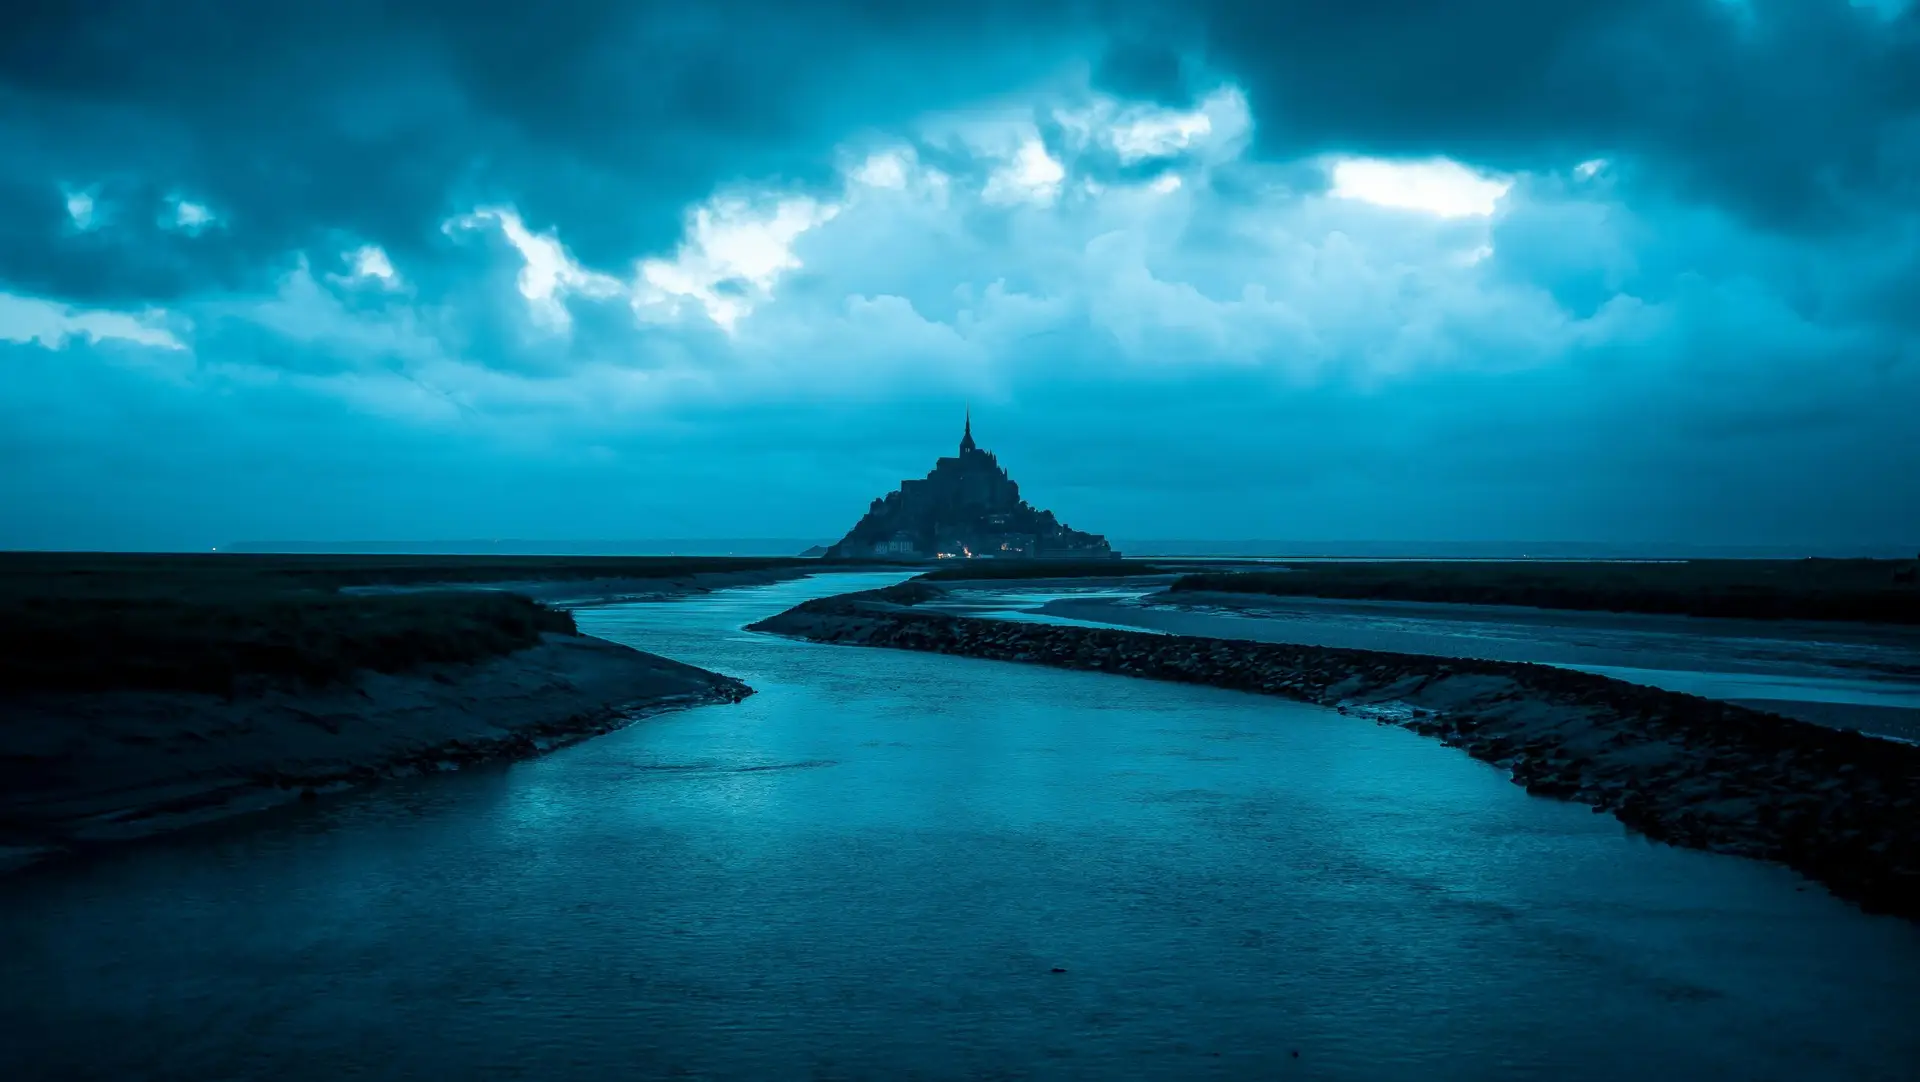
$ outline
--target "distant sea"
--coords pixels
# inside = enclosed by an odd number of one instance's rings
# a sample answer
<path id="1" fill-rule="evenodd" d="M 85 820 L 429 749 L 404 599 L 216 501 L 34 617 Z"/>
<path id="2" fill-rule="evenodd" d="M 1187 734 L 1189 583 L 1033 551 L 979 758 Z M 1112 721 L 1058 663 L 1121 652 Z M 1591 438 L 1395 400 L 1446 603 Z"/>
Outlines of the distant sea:
<path id="1" fill-rule="evenodd" d="M 1420 559 L 1793 559 L 1807 557 L 1912 558 L 1914 548 L 1889 545 L 1728 545 L 1507 541 L 1330 541 L 1183 539 L 1114 539 L 1114 546 L 1128 557 L 1176 557 Z M 218 551 L 263 553 L 475 555 L 740 556 L 792 556 L 834 543 L 835 538 L 668 538 L 623 540 L 457 539 L 453 540 L 318 542 L 294 541 L 246 542 L 220 546 Z"/>

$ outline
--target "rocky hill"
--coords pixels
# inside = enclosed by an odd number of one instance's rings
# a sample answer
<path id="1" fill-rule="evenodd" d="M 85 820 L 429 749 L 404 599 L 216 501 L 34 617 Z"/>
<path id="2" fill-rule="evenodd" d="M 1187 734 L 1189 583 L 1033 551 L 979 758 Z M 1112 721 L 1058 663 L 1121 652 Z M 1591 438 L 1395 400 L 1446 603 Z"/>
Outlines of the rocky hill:
<path id="1" fill-rule="evenodd" d="M 826 554 L 830 558 L 1102 558 L 1115 556 L 1105 537 L 1068 528 L 1049 511 L 1036 509 L 1021 498 L 1019 488 L 993 454 L 976 447 L 968 418 L 957 455 L 941 457 L 926 478 L 903 481 L 899 489 L 873 502 L 865 516 Z"/>

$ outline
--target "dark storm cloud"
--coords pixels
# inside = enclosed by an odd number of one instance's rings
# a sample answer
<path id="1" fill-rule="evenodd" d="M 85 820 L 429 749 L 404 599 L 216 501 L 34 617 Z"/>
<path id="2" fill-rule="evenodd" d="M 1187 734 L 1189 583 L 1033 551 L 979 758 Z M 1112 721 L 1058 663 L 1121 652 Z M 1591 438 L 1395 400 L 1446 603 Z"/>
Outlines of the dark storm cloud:
<path id="1" fill-rule="evenodd" d="M 538 5 L 415 0 L 280 4 L 187 0 L 128 0 L 83 4 L 39 0 L 11 5 L 0 49 L 0 278 L 26 291 L 96 302 L 152 301 L 255 282 L 287 253 L 351 234 L 405 256 L 434 244 L 440 221 L 479 202 L 511 202 L 535 230 L 561 225 L 583 263 L 610 268 L 673 243 L 683 207 L 735 178 L 824 179 L 833 144 L 850 132 L 902 124 L 922 111 L 1002 92 L 1091 51 L 1096 81 L 1125 93 L 1187 103 L 1209 70 L 1248 89 L 1263 154 L 1282 160 L 1324 150 L 1459 156 L 1496 166 L 1564 166 L 1587 155 L 1645 159 L 1644 180 L 1728 205 L 1771 227 L 1843 225 L 1891 205 L 1920 206 L 1920 22 L 1911 11 L 1892 21 L 1839 0 L 1474 0 L 1440 5 L 1417 0 L 900 4 L 863 0 L 795 4 L 748 0 L 692 5 L 632 0 L 564 0 Z M 94 186 L 119 227 L 75 240 L 60 185 Z M 226 226 L 193 237 L 156 226 L 169 193 L 204 202 Z"/>
<path id="2" fill-rule="evenodd" d="M 1130 98 L 1150 100 L 1173 106 L 1190 105 L 1198 75 L 1184 51 L 1163 38 L 1152 38 L 1134 29 L 1117 33 L 1104 50 L 1092 73 L 1094 82 L 1113 93 Z"/>
<path id="3" fill-rule="evenodd" d="M 1413 0 L 1351 0 L 1335 3 L 1205 0 L 1196 7 L 1210 60 L 1248 88 L 1265 152 L 1285 157 L 1323 149 L 1382 154 L 1445 154 L 1499 167 L 1565 167 L 1582 158 L 1615 154 L 1647 162 L 1646 182 L 1731 206 L 1769 227 L 1800 229 L 1862 223 L 1891 206 L 1920 208 L 1920 17 L 1911 6 L 1890 22 L 1871 7 L 1840 0 L 1466 0 L 1445 4 Z"/>
<path id="4" fill-rule="evenodd" d="M 830 171 L 829 147 L 849 127 L 902 121 L 934 102 L 1005 88 L 1058 57 L 1037 47 L 1048 26 L 1011 24 L 994 4 L 971 9 L 964 19 L 879 5 L 730 2 L 690 5 L 619 0 L 562 0 L 542 5 L 350 0 L 318 4 L 235 3 L 212 0 L 118 0 L 91 4 L 37 2 L 10 6 L 0 56 L 0 184 L 9 197 L 0 234 L 0 278 L 28 290 L 90 300 L 161 300 L 197 289 L 232 285 L 253 266 L 342 230 L 405 253 L 431 243 L 441 220 L 478 202 L 512 202 L 535 229 L 566 222 L 583 261 L 613 265 L 669 243 L 680 228 L 680 209 L 728 178 L 779 175 L 804 181 Z M 174 189 L 208 206 L 231 228 L 202 236 L 181 259 L 145 226 L 76 248 L 58 186 L 99 184 Z M 133 215 L 151 217 L 154 193 L 138 191 Z"/>

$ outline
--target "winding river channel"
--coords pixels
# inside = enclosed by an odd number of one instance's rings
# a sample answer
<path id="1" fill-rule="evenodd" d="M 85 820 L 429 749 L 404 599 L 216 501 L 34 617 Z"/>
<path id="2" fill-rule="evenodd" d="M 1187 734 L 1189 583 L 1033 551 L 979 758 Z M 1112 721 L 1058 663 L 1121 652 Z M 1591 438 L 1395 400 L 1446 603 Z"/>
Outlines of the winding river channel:
<path id="1" fill-rule="evenodd" d="M 385 786 L 0 880 L 0 1053 L 14 1079 L 432 1078 L 990 1079 L 1915 1079 L 1920 1062 L 1920 926 L 1862 914 L 1780 867 L 1649 844 L 1580 806 L 1531 797 L 1495 769 L 1422 737 L 1312 707 L 1226 691 L 932 655 L 796 643 L 739 629 L 806 598 L 878 585 L 902 576 L 840 575 L 580 613 L 582 629 L 745 679 L 758 693 L 742 703 L 665 715 L 537 760 Z"/>

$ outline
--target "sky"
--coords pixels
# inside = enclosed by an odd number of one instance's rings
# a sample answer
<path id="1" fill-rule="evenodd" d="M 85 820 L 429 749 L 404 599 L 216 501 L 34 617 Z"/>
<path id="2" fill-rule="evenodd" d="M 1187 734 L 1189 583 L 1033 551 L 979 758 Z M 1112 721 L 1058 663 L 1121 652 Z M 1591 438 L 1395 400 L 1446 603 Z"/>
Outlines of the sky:
<path id="1" fill-rule="evenodd" d="M 485 538 L 839 537 L 876 497 L 953 451 L 964 410 L 1033 503 L 1108 536 L 1806 546 L 1827 551 L 1920 550 L 1920 14 L 1904 0 L 1344 0 L 883 1 L 879 0 L 551 0 L 539 5 L 353 0 L 306 5 L 180 0 L 23 1 L 0 42 L 0 548 L 201 549 L 237 541 Z"/>

